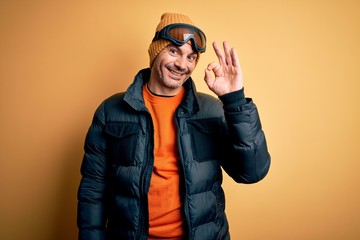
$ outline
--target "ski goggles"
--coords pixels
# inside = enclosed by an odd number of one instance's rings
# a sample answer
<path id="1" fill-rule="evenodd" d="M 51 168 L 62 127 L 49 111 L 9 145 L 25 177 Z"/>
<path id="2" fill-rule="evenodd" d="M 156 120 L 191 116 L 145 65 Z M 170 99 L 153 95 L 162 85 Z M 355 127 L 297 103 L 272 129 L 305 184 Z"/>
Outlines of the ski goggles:
<path id="1" fill-rule="evenodd" d="M 204 33 L 198 28 L 192 25 L 179 23 L 180 24 L 171 24 L 165 27 L 159 31 L 155 33 L 155 35 L 152 41 L 155 41 L 159 39 L 163 39 L 171 41 L 174 45 L 181 46 L 191 40 L 193 48 L 198 52 L 202 53 L 205 52 L 206 48 L 206 37 Z"/>

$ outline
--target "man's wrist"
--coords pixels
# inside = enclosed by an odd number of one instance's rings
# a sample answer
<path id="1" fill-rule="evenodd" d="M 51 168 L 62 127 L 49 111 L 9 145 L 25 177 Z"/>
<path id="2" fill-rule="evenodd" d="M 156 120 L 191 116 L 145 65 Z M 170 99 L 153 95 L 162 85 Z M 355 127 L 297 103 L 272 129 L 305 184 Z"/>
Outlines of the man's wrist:
<path id="1" fill-rule="evenodd" d="M 247 103 L 244 92 L 244 88 L 242 88 L 242 89 L 219 96 L 219 98 L 222 102 L 224 104 L 224 108 L 226 109 L 230 109 L 237 108 Z"/>

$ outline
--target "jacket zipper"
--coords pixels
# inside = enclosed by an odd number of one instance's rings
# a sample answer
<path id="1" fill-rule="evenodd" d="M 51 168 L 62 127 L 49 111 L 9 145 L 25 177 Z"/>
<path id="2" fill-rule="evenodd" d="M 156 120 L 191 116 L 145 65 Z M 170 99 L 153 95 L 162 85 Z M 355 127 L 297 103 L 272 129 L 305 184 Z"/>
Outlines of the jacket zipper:
<path id="1" fill-rule="evenodd" d="M 183 207 L 184 209 L 185 221 L 188 233 L 187 232 L 188 238 L 190 240 L 191 238 L 191 230 L 189 214 L 188 199 L 187 200 L 188 195 L 188 191 L 186 183 L 186 179 L 185 164 L 183 157 L 181 142 L 181 132 L 179 124 L 179 117 L 176 116 L 178 111 L 176 111 L 175 116 L 174 116 L 176 124 L 177 130 L 177 143 L 180 161 L 182 166 L 183 179 L 184 196 L 183 202 L 184 206 Z"/>

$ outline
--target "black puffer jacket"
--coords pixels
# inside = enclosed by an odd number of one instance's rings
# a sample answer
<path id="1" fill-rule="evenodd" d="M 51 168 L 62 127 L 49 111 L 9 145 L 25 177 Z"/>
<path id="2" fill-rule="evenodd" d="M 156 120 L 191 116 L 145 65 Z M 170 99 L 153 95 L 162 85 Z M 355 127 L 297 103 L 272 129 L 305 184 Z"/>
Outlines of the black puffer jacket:
<path id="1" fill-rule="evenodd" d="M 85 153 L 81 169 L 82 177 L 78 193 L 78 217 L 79 239 L 86 240 L 112 239 L 117 240 L 132 239 L 136 240 L 147 239 L 148 229 L 148 217 L 147 198 L 153 167 L 153 127 L 151 117 L 144 104 L 142 93 L 142 86 L 149 79 L 150 69 L 143 69 L 136 77 L 133 83 L 125 93 L 116 94 L 103 102 L 96 112 L 85 141 Z M 196 92 L 193 82 L 190 78 L 185 84 L 186 93 L 183 101 L 176 111 L 177 139 L 180 159 L 182 164 L 184 184 L 184 216 L 187 224 L 188 240 L 220 240 L 229 239 L 228 223 L 224 212 L 225 206 L 224 194 L 221 187 L 222 181 L 221 166 L 238 183 L 254 183 L 260 180 L 268 173 L 270 158 L 256 107 L 251 100 L 243 98 L 243 90 L 221 97 L 223 104 L 218 99 L 208 95 Z"/>

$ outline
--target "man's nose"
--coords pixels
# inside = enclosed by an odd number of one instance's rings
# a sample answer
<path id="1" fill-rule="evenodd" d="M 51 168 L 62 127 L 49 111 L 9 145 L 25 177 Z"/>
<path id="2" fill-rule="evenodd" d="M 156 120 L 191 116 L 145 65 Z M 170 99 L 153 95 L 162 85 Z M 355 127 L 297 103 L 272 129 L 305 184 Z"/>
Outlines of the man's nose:
<path id="1" fill-rule="evenodd" d="M 180 69 L 185 69 L 186 67 L 186 58 L 182 56 L 180 56 L 176 59 L 175 64 L 175 66 L 179 68 Z"/>

